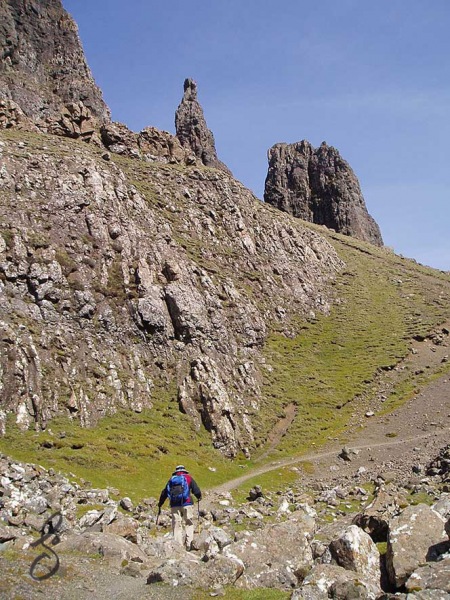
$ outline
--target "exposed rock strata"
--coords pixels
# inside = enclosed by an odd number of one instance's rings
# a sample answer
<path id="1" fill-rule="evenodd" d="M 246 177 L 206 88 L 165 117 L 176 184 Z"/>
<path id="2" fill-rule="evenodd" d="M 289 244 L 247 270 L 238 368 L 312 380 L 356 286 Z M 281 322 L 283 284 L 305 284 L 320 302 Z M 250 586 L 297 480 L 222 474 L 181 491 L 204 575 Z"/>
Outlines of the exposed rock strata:
<path id="1" fill-rule="evenodd" d="M 153 127 L 146 127 L 139 133 L 131 132 L 125 125 L 116 122 L 103 125 L 101 129 L 101 137 L 103 145 L 111 152 L 124 156 L 144 160 L 148 162 L 158 162 L 168 164 L 183 164 L 191 166 L 203 164 L 193 153 L 190 149 L 182 146 L 178 138 L 168 132 L 161 131 Z"/>
<path id="2" fill-rule="evenodd" d="M 2 151 L 0 256 L 1 402 L 0 427 L 4 428 L 6 412 L 13 412 L 20 426 L 44 428 L 53 415 L 63 413 L 79 419 L 83 425 L 94 425 L 100 417 L 126 407 L 139 411 L 153 406 L 154 388 L 177 380 L 180 406 L 198 424 L 202 423 L 210 430 L 215 445 L 230 456 L 251 447 L 253 438 L 252 416 L 258 410 L 260 395 L 261 350 L 271 322 L 290 332 L 289 316 L 329 310 L 331 297 L 324 291 L 342 264 L 328 242 L 287 215 L 275 215 L 228 174 L 190 167 L 182 172 L 176 165 L 124 160 L 122 167 L 102 158 L 101 150 L 67 139 L 10 132 L 3 133 Z"/>
<path id="3" fill-rule="evenodd" d="M 213 167 L 224 171 L 230 173 L 229 169 L 218 159 L 215 144 L 213 133 L 208 129 L 204 116 L 202 108 L 198 101 L 197 94 L 197 83 L 191 79 L 186 79 L 184 83 L 184 94 L 175 116 L 176 135 L 183 147 L 189 148 L 201 161 L 205 166 Z"/>
<path id="4" fill-rule="evenodd" d="M 379 227 L 368 213 L 358 180 L 348 163 L 342 159 L 338 151 L 324 143 L 316 150 L 307 140 L 292 144 L 277 143 L 268 151 L 269 167 L 265 185 L 264 200 L 282 210 L 307 221 L 326 226 L 336 231 L 371 243 L 379 246 L 383 245 Z"/>

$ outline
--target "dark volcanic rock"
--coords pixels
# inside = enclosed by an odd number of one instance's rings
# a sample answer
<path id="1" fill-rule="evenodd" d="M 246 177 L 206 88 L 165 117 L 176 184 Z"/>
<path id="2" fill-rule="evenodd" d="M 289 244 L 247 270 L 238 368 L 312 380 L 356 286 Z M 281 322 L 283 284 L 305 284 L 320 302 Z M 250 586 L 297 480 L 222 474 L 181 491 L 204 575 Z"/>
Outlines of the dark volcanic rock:
<path id="1" fill-rule="evenodd" d="M 213 134 L 208 128 L 205 120 L 202 108 L 197 99 L 197 83 L 191 79 L 186 79 L 184 83 L 184 93 L 183 98 L 176 112 L 175 119 L 176 135 L 183 146 L 192 150 L 195 156 L 201 159 L 202 163 L 206 166 L 217 168 L 230 173 L 229 169 L 218 159 Z"/>
<path id="2" fill-rule="evenodd" d="M 348 163 L 342 159 L 337 150 L 324 143 L 316 150 L 307 140 L 288 145 L 283 143 L 274 145 L 268 152 L 269 168 L 266 179 L 264 197 L 265 201 L 301 219 L 326 226 L 338 232 L 366 241 L 379 246 L 383 245 L 379 227 L 368 213 L 357 178 Z"/>
<path id="3" fill-rule="evenodd" d="M 65 106 L 76 105 L 81 102 L 95 118 L 101 121 L 109 120 L 109 111 L 87 65 L 75 23 L 63 8 L 60 0 L 3 0 L 0 4 L 0 42 L 2 50 L 0 61 L 0 98 L 14 100 L 28 117 L 36 121 L 60 116 Z"/>

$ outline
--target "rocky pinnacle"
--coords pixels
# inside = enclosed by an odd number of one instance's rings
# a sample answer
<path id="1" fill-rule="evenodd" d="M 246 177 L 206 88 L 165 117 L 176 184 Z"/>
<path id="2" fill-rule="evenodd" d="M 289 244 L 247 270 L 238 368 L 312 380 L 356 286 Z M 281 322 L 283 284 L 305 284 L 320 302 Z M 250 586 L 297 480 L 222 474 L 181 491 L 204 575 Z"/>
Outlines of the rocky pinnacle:
<path id="1" fill-rule="evenodd" d="M 184 147 L 191 149 L 195 156 L 199 158 L 205 166 L 216 168 L 224 171 L 230 173 L 229 169 L 218 159 L 215 144 L 213 133 L 208 129 L 202 108 L 197 98 L 197 83 L 191 79 L 186 79 L 184 83 L 184 95 L 175 115 L 176 136 Z"/>
<path id="2" fill-rule="evenodd" d="M 323 225 L 338 232 L 366 241 L 381 247 L 383 243 L 378 225 L 368 213 L 358 180 L 350 166 L 340 155 L 338 151 L 324 142 L 317 150 L 306 140 L 292 144 L 277 143 L 268 152 L 269 167 L 266 179 L 264 200 L 280 209 L 304 220 Z"/>

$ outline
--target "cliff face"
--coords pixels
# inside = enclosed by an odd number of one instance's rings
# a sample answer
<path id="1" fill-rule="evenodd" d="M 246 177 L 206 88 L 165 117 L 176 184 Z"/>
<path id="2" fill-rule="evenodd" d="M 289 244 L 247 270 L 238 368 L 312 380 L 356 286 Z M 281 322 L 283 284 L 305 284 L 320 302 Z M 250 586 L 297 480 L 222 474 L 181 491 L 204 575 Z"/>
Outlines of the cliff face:
<path id="1" fill-rule="evenodd" d="M 0 43 L 1 47 L 0 74 L 0 99 L 14 101 L 23 112 L 44 130 L 61 117 L 68 106 L 81 104 L 98 122 L 109 121 L 109 111 L 87 65 L 78 35 L 76 24 L 63 8 L 60 0 L 3 0 L 0 4 Z"/>
<path id="2" fill-rule="evenodd" d="M 198 101 L 197 94 L 197 83 L 191 79 L 186 79 L 184 83 L 184 94 L 175 116 L 176 135 L 182 146 L 191 150 L 196 157 L 200 159 L 202 164 L 206 166 L 216 168 L 231 174 L 228 168 L 218 159 L 215 144 L 213 133 L 208 129 L 202 108 Z"/>
<path id="3" fill-rule="evenodd" d="M 210 431 L 215 445 L 230 456 L 252 445 L 254 417 L 260 402 L 261 350 L 272 324 L 289 331 L 290 316 L 329 309 L 329 281 L 343 265 L 327 242 L 286 215 L 274 213 L 229 175 L 213 170 L 117 157 L 117 163 L 95 147 L 72 140 L 12 131 L 2 133 L 2 153 L 0 255 L 0 420 L 5 428 L 6 413 L 12 412 L 23 427 L 44 427 L 56 414 L 68 414 L 87 426 L 123 406 L 139 411 L 158 402 L 162 387 L 175 387 L 180 408 L 191 416 L 196 428 L 203 424 Z"/>
<path id="4" fill-rule="evenodd" d="M 291 333 L 291 317 L 329 310 L 331 299 L 329 282 L 343 265 L 328 242 L 293 219 L 261 203 L 233 177 L 217 158 L 213 137 L 206 126 L 193 81 L 187 80 L 184 98 L 177 112 L 177 137 L 149 126 L 137 135 L 120 123 L 110 123 L 107 109 L 87 67 L 74 24 L 58 0 L 2 2 L 2 58 L 0 77 L 4 96 L 0 103 L 1 202 L 0 220 L 0 433 L 5 431 L 10 414 L 22 428 L 44 428 L 55 415 L 68 415 L 87 427 L 124 406 L 138 412 L 175 401 L 190 417 L 194 428 L 207 427 L 215 446 L 231 457 L 252 447 L 254 418 L 260 408 L 264 341 L 273 326 Z"/>
<path id="5" fill-rule="evenodd" d="M 268 151 L 269 167 L 266 179 L 264 198 L 266 202 L 301 219 L 326 226 L 336 231 L 371 243 L 379 246 L 383 245 L 381 234 L 378 226 L 367 210 L 357 178 L 349 165 L 340 155 L 336 149 L 323 143 L 318 149 L 314 149 L 306 140 L 295 144 L 276 144 Z"/>

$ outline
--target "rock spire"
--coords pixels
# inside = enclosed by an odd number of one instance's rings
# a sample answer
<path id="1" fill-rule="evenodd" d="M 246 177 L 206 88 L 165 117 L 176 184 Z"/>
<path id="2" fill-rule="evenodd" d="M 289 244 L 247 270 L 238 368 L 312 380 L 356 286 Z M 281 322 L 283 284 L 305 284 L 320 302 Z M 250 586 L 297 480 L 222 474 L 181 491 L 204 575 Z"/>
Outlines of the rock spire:
<path id="1" fill-rule="evenodd" d="M 213 167 L 224 171 L 230 173 L 229 169 L 218 159 L 215 144 L 213 133 L 208 129 L 202 108 L 197 97 L 197 85 L 195 81 L 191 79 L 186 79 L 184 83 L 184 94 L 181 102 L 176 112 L 175 118 L 176 136 L 184 147 L 191 149 L 195 156 L 199 158 L 204 165 L 209 167 Z"/>
<path id="2" fill-rule="evenodd" d="M 336 231 L 382 247 L 383 243 L 378 225 L 368 213 L 358 180 L 350 166 L 340 155 L 338 151 L 324 142 L 316 149 L 308 142 L 304 140 L 293 144 L 280 143 L 273 146 L 268 153 L 269 167 L 266 179 L 264 197 L 265 201 L 301 219 L 326 226 Z"/>

